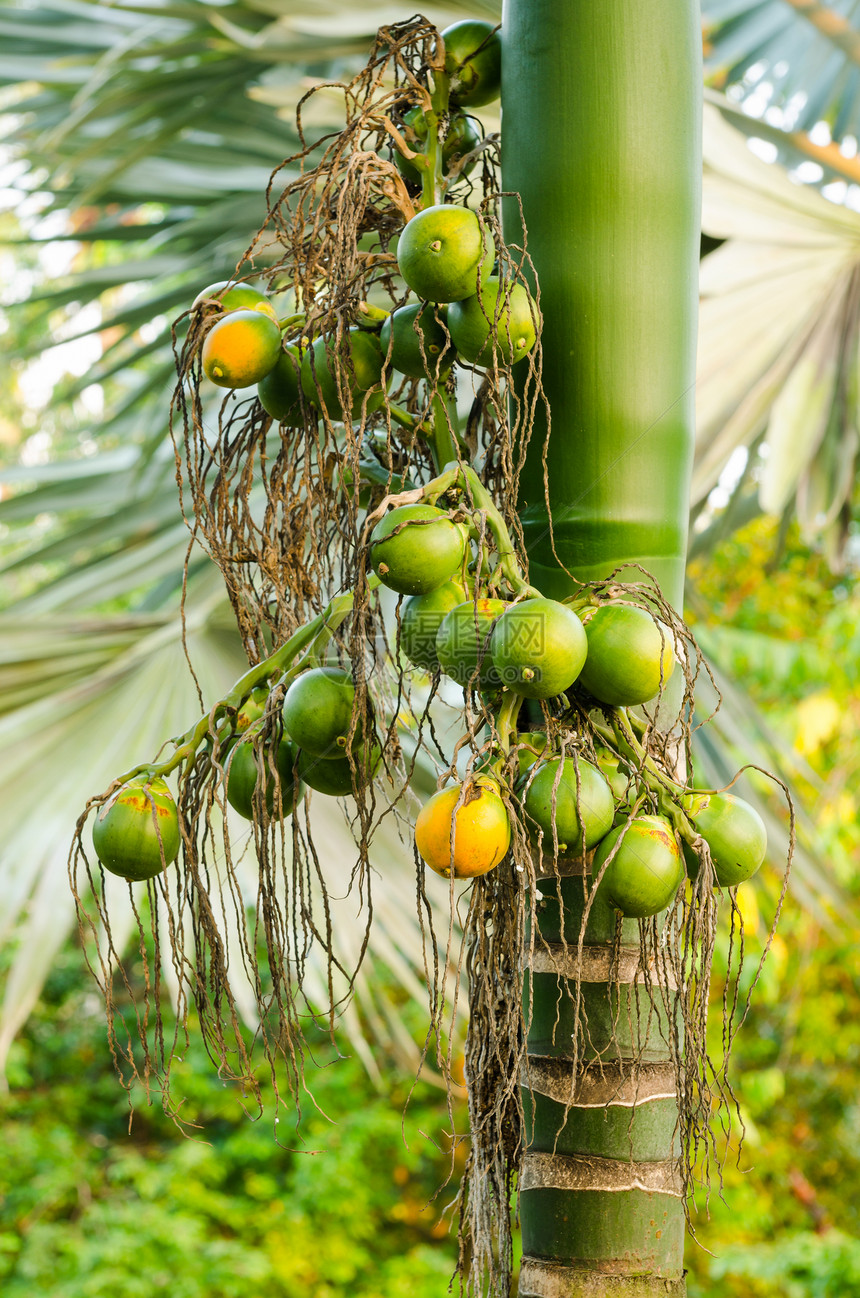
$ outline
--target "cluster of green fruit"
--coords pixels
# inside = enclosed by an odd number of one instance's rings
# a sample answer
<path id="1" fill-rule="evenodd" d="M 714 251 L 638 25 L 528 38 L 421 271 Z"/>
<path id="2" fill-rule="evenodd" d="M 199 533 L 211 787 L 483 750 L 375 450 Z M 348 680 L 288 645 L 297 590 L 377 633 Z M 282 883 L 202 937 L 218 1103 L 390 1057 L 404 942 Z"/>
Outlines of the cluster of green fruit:
<path id="1" fill-rule="evenodd" d="M 673 634 L 647 610 L 623 599 L 549 599 L 521 579 L 502 517 L 472 468 L 439 464 L 440 477 L 422 490 L 422 501 L 390 507 L 368 537 L 368 559 L 378 581 L 405 599 L 399 611 L 399 649 L 414 666 L 431 675 L 441 673 L 481 698 L 497 744 L 465 779 L 433 794 L 416 819 L 416 846 L 426 864 L 446 877 L 471 878 L 495 868 L 510 852 L 514 814 L 539 854 L 557 858 L 589 856 L 603 896 L 625 917 L 647 917 L 670 906 L 686 873 L 698 871 L 700 841 L 707 843 L 718 886 L 733 886 L 755 873 L 766 854 L 765 827 L 753 807 L 732 795 L 690 790 L 669 779 L 642 748 L 624 711 L 653 700 L 675 669 Z M 465 108 L 486 104 L 499 94 L 500 42 L 491 23 L 466 21 L 444 30 L 445 62 L 430 109 L 411 104 L 399 121 L 410 155 L 394 156 L 405 181 L 422 187 L 422 208 L 403 227 L 396 250 L 400 277 L 420 301 L 388 312 L 365 304 L 361 322 L 335 337 L 308 338 L 303 314 L 281 321 L 265 293 L 247 284 L 219 283 L 202 290 L 192 307 L 203 325 L 202 370 L 215 384 L 232 389 L 255 385 L 264 410 L 285 426 L 302 426 L 307 411 L 354 420 L 382 407 L 393 371 L 438 384 L 457 360 L 484 366 L 516 364 L 537 342 L 537 308 L 526 287 L 493 274 L 497 252 L 490 228 L 470 207 L 433 201 L 439 176 L 466 174 L 481 139 Z M 279 725 L 271 726 L 269 686 L 255 687 L 221 723 L 217 753 L 228 803 L 250 821 L 292 814 L 307 787 L 332 797 L 352 794 L 372 781 L 383 759 L 368 704 L 358 719 L 354 684 L 348 672 L 333 666 L 294 667 L 284 679 L 282 664 L 268 679 L 288 682 Z M 181 840 L 177 808 L 156 766 L 130 782 L 96 816 L 92 841 L 104 867 L 128 879 L 150 879 L 176 858 Z M 499 562 L 491 587 L 485 581 L 485 541 L 469 513 L 435 503 L 468 486 L 493 535 Z M 525 699 L 547 704 L 553 723 L 541 731 L 518 731 L 518 714 Z M 593 739 L 584 749 L 563 718 L 591 714 Z"/>
<path id="2" fill-rule="evenodd" d="M 403 227 L 397 249 L 398 268 L 405 284 L 423 300 L 390 312 L 366 305 L 361 323 L 344 330 L 342 339 L 321 334 L 312 340 L 305 332 L 305 316 L 290 316 L 281 322 L 265 293 L 249 285 L 224 282 L 210 285 L 199 294 L 191 308 L 214 317 L 201 346 L 202 371 L 218 386 L 234 390 L 255 385 L 261 405 L 272 418 L 289 427 L 303 426 L 306 410 L 340 420 L 370 415 L 382 406 L 395 369 L 409 378 L 440 380 L 457 360 L 477 365 L 515 364 L 536 344 L 537 307 L 525 286 L 493 275 L 496 251 L 492 235 L 470 207 L 438 202 L 422 209 Z M 434 146 L 440 148 L 443 167 L 469 170 L 467 155 L 480 144 L 480 133 L 458 106 L 488 103 L 499 94 L 500 44 L 498 34 L 488 22 L 464 21 L 444 30 L 451 113 L 434 130 Z M 430 146 L 428 116 L 419 104 L 403 112 L 404 135 L 416 156 L 411 160 L 395 150 L 396 163 L 406 178 L 420 183 Z M 348 372 L 348 393 L 340 372 Z"/>
<path id="3" fill-rule="evenodd" d="M 561 602 L 535 594 L 512 602 L 491 597 L 475 587 L 469 569 L 475 565 L 468 526 L 432 504 L 405 504 L 389 510 L 370 534 L 369 559 L 382 584 L 407 597 L 400 619 L 400 644 L 410 662 L 430 672 L 440 669 L 464 687 L 473 686 L 488 696 L 506 687 L 526 699 L 556 699 L 577 682 L 599 703 L 618 708 L 649 702 L 671 675 L 675 660 L 671 637 L 644 609 L 625 603 L 595 605 L 587 599 Z"/>
<path id="4" fill-rule="evenodd" d="M 351 419 L 381 408 L 394 369 L 410 378 L 439 381 L 458 360 L 482 366 L 517 363 L 536 344 L 536 307 L 527 289 L 519 283 L 506 284 L 492 273 L 496 255 L 494 241 L 473 210 L 462 206 L 439 204 L 423 209 L 404 226 L 398 245 L 398 266 L 404 282 L 424 300 L 384 314 L 378 334 L 365 325 L 355 326 L 344 333 L 351 381 Z M 311 344 L 288 345 L 275 373 L 258 386 L 258 396 L 267 412 L 285 424 L 301 423 L 300 389 L 310 409 L 326 411 L 331 418 L 343 419 L 344 403 L 335 378 L 331 342 L 321 335 Z"/>
<path id="5" fill-rule="evenodd" d="M 400 646 L 410 662 L 430 673 L 440 670 L 466 689 L 476 689 L 495 712 L 506 692 L 523 699 L 553 701 L 554 710 L 570 690 L 584 708 L 626 708 L 651 701 L 670 678 L 676 662 L 671 634 L 645 609 L 623 601 L 596 604 L 586 597 L 560 602 L 535 593 L 511 602 L 487 596 L 476 586 L 468 570 L 469 536 L 467 528 L 435 506 L 403 505 L 389 511 L 370 535 L 370 558 L 380 582 L 407 598 L 400 616 Z M 732 886 L 752 876 L 765 858 L 766 833 L 759 814 L 746 802 L 729 794 L 687 792 L 656 773 L 658 800 L 669 804 L 667 816 L 634 814 L 647 780 L 631 731 L 627 757 L 599 748 L 597 763 L 550 753 L 545 731 L 513 736 L 517 767 L 510 795 L 519 801 L 523 821 L 537 847 L 565 857 L 597 849 L 592 868 L 596 876 L 605 867 L 600 887 L 610 904 L 629 918 L 657 914 L 671 902 L 685 874 L 684 856 L 691 874 L 700 866 L 693 844 L 699 834 L 708 845 L 718 886 Z M 509 849 L 511 828 L 498 781 L 506 782 L 506 759 L 501 757 L 490 772 L 436 794 L 420 813 L 416 827 L 417 846 L 425 862 L 444 876 L 472 877 L 495 867 Z"/>
<path id="6" fill-rule="evenodd" d="M 264 797 L 267 817 L 274 815 L 275 781 L 272 766 L 277 770 L 282 816 L 290 815 L 308 787 L 327 796 L 341 797 L 354 791 L 356 775 L 363 781 L 373 779 L 381 760 L 381 747 L 358 725 L 350 741 L 355 692 L 349 673 L 339 668 L 327 666 L 305 670 L 291 683 L 283 699 L 280 738 L 273 752 L 259 751 L 254 732 L 242 734 L 263 717 L 270 692 L 265 686 L 255 690 L 237 716 L 238 740 L 229 739 L 225 765 L 227 802 L 247 820 L 259 818 L 258 800 Z"/>
<path id="7" fill-rule="evenodd" d="M 599 896 L 624 918 L 648 918 L 670 907 L 686 875 L 695 878 L 701 862 L 692 840 L 698 835 L 708 846 L 717 887 L 732 887 L 754 876 L 766 854 L 766 830 L 753 806 L 734 795 L 705 792 L 680 795 L 676 814 L 631 814 L 638 773 L 609 750 L 598 750 L 596 764 L 581 757 L 547 756 L 545 732 L 521 733 L 512 751 L 522 772 L 515 786 L 520 816 L 535 847 L 560 860 L 581 858 L 583 843 Z M 416 845 L 425 862 L 444 877 L 470 878 L 487 873 L 501 862 L 511 845 L 511 824 L 499 781 L 482 774 L 431 796 L 416 820 Z M 678 832 L 679 815 L 685 815 L 692 832 Z"/>
<path id="8" fill-rule="evenodd" d="M 565 756 L 533 755 L 537 746 L 545 743 L 545 734 L 519 737 L 526 744 L 517 751 L 524 819 L 533 839 L 564 857 L 594 850 L 591 871 L 606 902 L 627 918 L 644 918 L 658 913 L 671 904 L 686 873 L 695 878 L 701 864 L 689 831 L 701 836 L 709 850 L 717 886 L 730 888 L 752 877 L 765 859 L 767 834 L 759 813 L 748 803 L 732 794 L 678 791 L 672 796 L 660 796 L 661 815 L 636 811 L 645 782 L 638 766 L 609 749 L 597 747 L 595 761 Z"/>
<path id="9" fill-rule="evenodd" d="M 281 816 L 290 816 L 304 795 L 306 786 L 328 796 L 338 797 L 354 792 L 356 778 L 365 783 L 373 778 L 381 763 L 381 747 L 358 725 L 351 736 L 355 691 L 349 673 L 333 666 L 304 670 L 290 685 L 283 700 L 280 733 L 277 743 L 261 744 L 259 736 L 270 692 L 266 686 L 253 690 L 230 722 L 223 725 L 218 736 L 219 755 L 225 774 L 224 790 L 228 803 L 247 821 L 275 815 L 275 799 L 279 796 Z M 95 851 L 104 868 L 134 882 L 154 877 L 177 858 L 180 842 L 178 810 L 166 782 L 158 777 L 141 777 L 127 784 L 96 816 L 92 834 Z"/>
<path id="10" fill-rule="evenodd" d="M 473 121 L 462 109 L 485 106 L 499 97 L 501 82 L 501 40 L 498 30 L 489 22 L 468 19 L 457 22 L 442 30 L 441 35 L 445 47 L 444 74 L 448 81 L 448 125 L 441 146 L 442 173 L 449 177 L 469 174 L 477 159 L 469 156 L 480 146 L 482 138 Z M 431 163 L 426 154 L 431 144 L 426 117 L 420 106 L 414 106 L 402 114 L 403 134 L 411 151 L 421 156 L 411 160 L 396 150 L 394 160 L 402 176 L 411 184 L 420 186 Z"/>
<path id="11" fill-rule="evenodd" d="M 517 732 L 517 713 L 524 700 L 545 701 L 558 716 L 572 703 L 602 715 L 651 701 L 668 681 L 676 664 L 671 635 L 647 609 L 619 600 L 596 603 L 590 595 L 557 602 L 525 586 L 512 600 L 497 599 L 481 590 L 469 524 L 435 505 L 416 503 L 389 508 L 370 535 L 367 555 L 380 583 L 405 598 L 400 617 L 400 648 L 423 672 L 441 672 L 480 695 L 497 724 L 499 746 L 468 779 L 433 794 L 416 819 L 416 845 L 426 864 L 446 877 L 470 878 L 495 868 L 511 848 L 510 808 L 514 806 L 538 853 L 564 858 L 593 853 L 592 871 L 606 900 L 627 918 L 655 915 L 671 903 L 686 873 L 699 869 L 698 837 L 707 842 L 718 886 L 730 887 L 751 877 L 763 862 L 766 846 L 765 826 L 752 806 L 733 795 L 686 790 L 657 769 L 637 743 L 632 727 L 614 731 L 619 751 L 597 747 L 594 759 L 555 749 L 546 731 Z M 372 725 L 356 721 L 355 689 L 349 674 L 337 666 L 308 667 L 293 678 L 283 700 L 279 743 L 269 752 L 258 740 L 270 691 L 264 686 L 252 692 L 218 738 L 225 760 L 227 801 L 247 820 L 273 816 L 278 788 L 281 816 L 290 815 L 307 786 L 331 797 L 349 794 L 373 780 L 382 758 Z M 131 879 L 151 878 L 178 855 L 179 837 L 177 810 L 163 780 L 142 780 L 126 786 L 97 817 L 92 834 L 97 855 L 107 869 Z M 641 813 L 645 804 L 659 806 L 660 814 Z"/>
<path id="12" fill-rule="evenodd" d="M 491 273 L 496 256 L 493 240 L 470 208 L 441 204 L 422 210 L 404 227 L 398 248 L 398 264 L 405 283 L 424 299 L 421 303 L 403 306 L 390 313 L 374 307 L 367 322 L 344 331 L 343 346 L 349 372 L 348 417 L 354 420 L 382 408 L 395 369 L 408 377 L 439 380 L 458 359 L 482 366 L 515 363 L 530 351 L 536 342 L 536 306 L 526 287 L 518 283 L 507 284 Z M 347 417 L 338 375 L 337 342 L 321 334 L 312 342 L 303 334 L 295 341 L 282 343 L 282 327 L 266 295 L 257 288 L 225 282 L 209 285 L 196 298 L 192 309 L 219 310 L 219 317 L 206 334 L 201 350 L 202 371 L 218 386 L 235 390 L 256 384 L 260 404 L 272 418 L 291 428 L 304 425 L 304 408 L 340 421 Z M 291 317 L 283 327 L 285 334 L 296 328 Z"/>

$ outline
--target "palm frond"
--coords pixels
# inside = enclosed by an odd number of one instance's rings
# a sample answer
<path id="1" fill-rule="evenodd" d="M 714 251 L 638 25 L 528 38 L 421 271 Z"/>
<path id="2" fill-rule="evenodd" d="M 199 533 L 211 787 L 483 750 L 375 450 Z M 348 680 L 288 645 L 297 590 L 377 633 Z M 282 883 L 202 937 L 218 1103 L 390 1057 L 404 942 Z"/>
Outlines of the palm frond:
<path id="1" fill-rule="evenodd" d="M 860 134 L 860 4 L 853 0 L 836 4 L 829 0 L 703 0 L 702 9 L 707 74 L 715 85 L 728 90 L 744 104 L 749 116 L 767 116 L 786 130 L 806 132 L 823 119 L 829 123 L 834 140 Z"/>
<path id="2" fill-rule="evenodd" d="M 729 125 L 713 106 L 706 107 L 703 229 L 724 242 L 702 262 L 696 455 L 693 502 L 705 500 L 733 453 L 763 439 L 760 496 L 763 510 L 778 513 L 794 503 L 806 539 L 824 535 L 837 559 L 844 533 L 844 512 L 852 500 L 857 448 L 857 404 L 845 395 L 856 391 L 860 247 L 860 215 L 826 200 L 821 194 L 793 183 L 780 167 L 763 162 L 749 151 L 744 136 Z"/>

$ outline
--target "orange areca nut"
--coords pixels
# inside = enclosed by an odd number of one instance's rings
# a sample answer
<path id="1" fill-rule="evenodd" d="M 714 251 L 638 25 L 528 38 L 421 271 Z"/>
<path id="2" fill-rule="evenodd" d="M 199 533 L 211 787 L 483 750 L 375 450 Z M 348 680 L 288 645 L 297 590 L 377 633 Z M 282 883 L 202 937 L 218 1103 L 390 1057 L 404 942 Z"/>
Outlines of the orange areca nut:
<path id="1" fill-rule="evenodd" d="M 415 831 L 416 845 L 421 856 L 429 867 L 444 877 L 469 878 L 484 874 L 499 864 L 510 847 L 511 829 L 506 808 L 498 792 L 498 784 L 486 777 L 479 777 L 473 781 L 441 790 L 430 798 L 417 817 Z"/>
<path id="2" fill-rule="evenodd" d="M 242 309 L 230 312 L 217 322 L 206 336 L 201 353 L 203 371 L 212 382 L 219 386 L 232 389 L 243 388 L 260 382 L 275 367 L 281 354 L 281 337 L 278 324 L 270 316 L 259 311 Z"/>

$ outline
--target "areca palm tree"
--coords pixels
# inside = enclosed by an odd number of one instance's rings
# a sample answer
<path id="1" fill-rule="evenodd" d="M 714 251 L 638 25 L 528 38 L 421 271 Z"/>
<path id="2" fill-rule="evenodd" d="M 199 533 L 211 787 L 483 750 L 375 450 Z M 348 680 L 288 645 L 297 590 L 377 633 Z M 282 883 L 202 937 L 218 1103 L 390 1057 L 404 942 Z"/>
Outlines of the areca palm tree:
<path id="1" fill-rule="evenodd" d="M 33 11 L 13 6 L 0 10 L 6 84 L 20 86 L 10 138 L 49 169 L 55 210 L 87 214 L 67 235 L 86 246 L 113 250 L 104 265 L 88 264 L 35 302 L 75 336 L 75 316 L 66 305 L 98 302 L 103 351 L 95 367 L 63 391 L 65 400 L 99 382 L 109 403 L 92 452 L 61 463 L 13 470 L 24 487 L 0 508 L 11 528 L 41 515 L 54 519 L 51 533 L 34 544 L 22 537 L 6 569 L 11 577 L 25 564 L 42 564 L 42 573 L 4 613 L 9 636 L 38 633 L 45 644 L 38 670 L 25 655 L 10 655 L 5 787 L 30 786 L 31 802 L 9 798 L 10 818 L 39 803 L 33 769 L 51 751 L 52 816 L 41 816 L 38 844 L 22 852 L 19 838 L 6 836 L 4 914 L 8 934 L 33 900 L 21 950 L 7 984 L 0 1047 L 7 1045 L 37 990 L 51 953 L 68 929 L 72 910 L 44 904 L 57 896 L 69 824 L 85 796 L 104 781 L 99 771 L 80 772 L 74 753 L 83 733 L 117 766 L 98 736 L 148 750 L 185 725 L 196 704 L 190 685 L 169 697 L 157 686 L 182 658 L 176 608 L 187 534 L 175 507 L 172 457 L 165 449 L 165 392 L 170 382 L 169 320 L 203 285 L 233 272 L 265 210 L 262 196 L 269 173 L 299 143 L 290 126 L 293 105 L 311 78 L 322 79 L 362 54 L 383 12 L 290 6 L 164 6 L 157 15 L 83 5 Z M 796 499 L 811 532 L 820 525 L 822 491 L 831 528 L 853 489 L 850 429 L 834 416 L 845 354 L 843 317 L 825 308 L 833 293 L 849 304 L 855 218 L 815 194 L 796 195 L 774 170 L 756 162 L 728 126 L 733 102 L 720 100 L 706 135 L 706 229 L 725 242 L 706 265 L 704 378 L 721 339 L 720 372 L 730 374 L 752 414 L 728 418 L 724 387 L 704 387 L 704 423 L 695 489 L 702 502 L 734 449 L 761 447 L 764 433 L 779 450 L 761 496 L 764 507 L 783 509 Z M 763 239 L 759 214 L 764 195 L 781 220 L 785 244 L 795 244 L 797 229 L 837 247 L 818 276 L 820 306 L 795 322 L 793 363 L 784 361 L 785 315 L 772 306 L 772 346 L 749 358 L 743 339 L 726 340 L 719 329 L 742 298 L 745 244 Z M 212 569 L 201 553 L 191 560 L 188 604 L 194 615 L 190 651 L 205 697 L 216 697 L 242 664 Z M 815 344 L 836 362 L 829 388 L 815 387 L 817 437 L 788 420 L 806 348 Z M 374 949 L 416 991 L 409 937 L 394 922 L 374 928 Z M 728 707 L 722 742 L 765 745 L 736 706 Z M 811 899 L 834 890 L 814 856 L 803 856 L 799 876 Z M 497 5 L 429 7 L 441 26 L 462 11 L 496 17 Z M 673 598 L 681 603 L 679 554 L 671 558 Z M 773 287 L 803 270 L 791 265 L 773 270 Z M 115 721 L 134 697 L 140 723 Z M 818 453 L 825 439 L 835 448 L 826 463 Z M 749 478 L 741 477 L 736 504 L 748 490 Z M 115 598 L 125 605 L 118 615 L 105 608 Z M 720 751 L 702 754 L 718 770 Z M 732 221 L 724 217 L 730 188 Z"/>

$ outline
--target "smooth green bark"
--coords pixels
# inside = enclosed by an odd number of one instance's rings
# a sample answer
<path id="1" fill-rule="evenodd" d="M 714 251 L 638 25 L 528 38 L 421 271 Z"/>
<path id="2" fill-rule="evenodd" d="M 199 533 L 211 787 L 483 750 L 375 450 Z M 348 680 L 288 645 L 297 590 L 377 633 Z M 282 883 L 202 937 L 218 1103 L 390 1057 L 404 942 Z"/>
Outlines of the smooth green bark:
<path id="1" fill-rule="evenodd" d="M 582 1005 L 580 1011 L 588 1019 L 588 1038 L 583 1049 L 586 1063 L 598 1059 L 604 1062 L 636 1057 L 645 1063 L 658 1063 L 667 1057 L 666 1037 L 669 1029 L 665 1008 L 658 1002 L 652 1003 L 652 992 L 647 986 L 582 981 L 581 988 Z M 570 1056 L 570 1043 L 576 1031 L 575 1002 L 575 985 L 572 979 L 560 978 L 552 973 L 532 973 L 525 980 L 524 1001 L 529 1028 L 528 1037 L 529 1052 L 544 1058 L 564 1058 Z"/>
<path id="2" fill-rule="evenodd" d="M 503 189 L 520 195 L 541 294 L 544 387 L 551 415 L 545 482 L 543 454 L 548 422 L 539 412 L 521 482 L 519 506 L 529 556 L 531 580 L 548 594 L 566 595 L 577 581 L 604 578 L 621 565 L 640 564 L 651 572 L 676 608 L 681 609 L 692 455 L 701 164 L 701 41 L 698 4 L 690 0 L 506 0 L 503 12 Z M 582 981 L 593 1041 L 617 1079 L 614 1100 L 572 1069 L 566 1097 L 558 1079 L 571 1052 L 570 971 L 547 973 L 545 964 L 525 979 L 532 1093 L 527 1095 L 527 1148 L 520 1197 L 524 1250 L 520 1294 L 545 1298 L 640 1298 L 652 1294 L 683 1295 L 683 1204 L 672 1176 L 677 1155 L 676 1104 L 668 1069 L 667 1015 L 653 1012 L 645 985 Z M 546 883 L 538 920 L 542 938 L 557 945 L 563 932 L 575 954 L 581 911 L 582 879 Z M 614 916 L 595 913 L 585 938 L 592 973 L 616 938 Z M 648 1069 L 664 1082 L 630 1095 L 631 1056 L 643 1046 Z M 517 203 L 505 200 L 506 240 L 517 243 L 520 230 Z M 620 937 L 635 961 L 639 925 L 626 922 Z M 629 566 L 621 579 L 642 579 Z"/>
<path id="3" fill-rule="evenodd" d="M 525 1254 L 556 1258 L 578 1269 L 596 1269 L 593 1263 L 629 1268 L 615 1273 L 632 1276 L 651 1273 L 670 1274 L 677 1270 L 675 1259 L 683 1247 L 684 1217 L 677 1210 L 675 1200 L 667 1196 L 636 1190 L 615 1192 L 583 1191 L 573 1193 L 552 1188 L 529 1191 L 529 1211 L 523 1220 L 523 1246 Z M 629 1237 L 632 1247 L 619 1254 L 618 1241 L 622 1236 Z"/>
<path id="4" fill-rule="evenodd" d="M 521 194 L 528 233 L 528 250 L 538 271 L 543 316 L 544 384 L 551 412 L 549 493 L 556 552 L 577 579 L 601 577 L 622 561 L 644 564 L 676 605 L 681 603 L 692 460 L 701 166 L 701 34 L 696 0 L 507 0 L 503 12 L 503 188 Z M 547 522 L 541 449 L 546 429 L 537 421 L 519 502 L 534 583 L 550 594 L 569 588 L 553 555 Z M 517 209 L 509 201 L 505 214 L 507 238 L 517 237 Z"/>
<path id="5" fill-rule="evenodd" d="M 677 1104 L 673 1096 L 632 1107 L 618 1105 L 569 1108 L 564 1102 L 524 1088 L 523 1095 L 528 1143 L 545 1150 L 554 1150 L 561 1154 L 592 1155 L 616 1159 L 652 1162 L 664 1159 L 668 1149 L 677 1148 Z"/>

